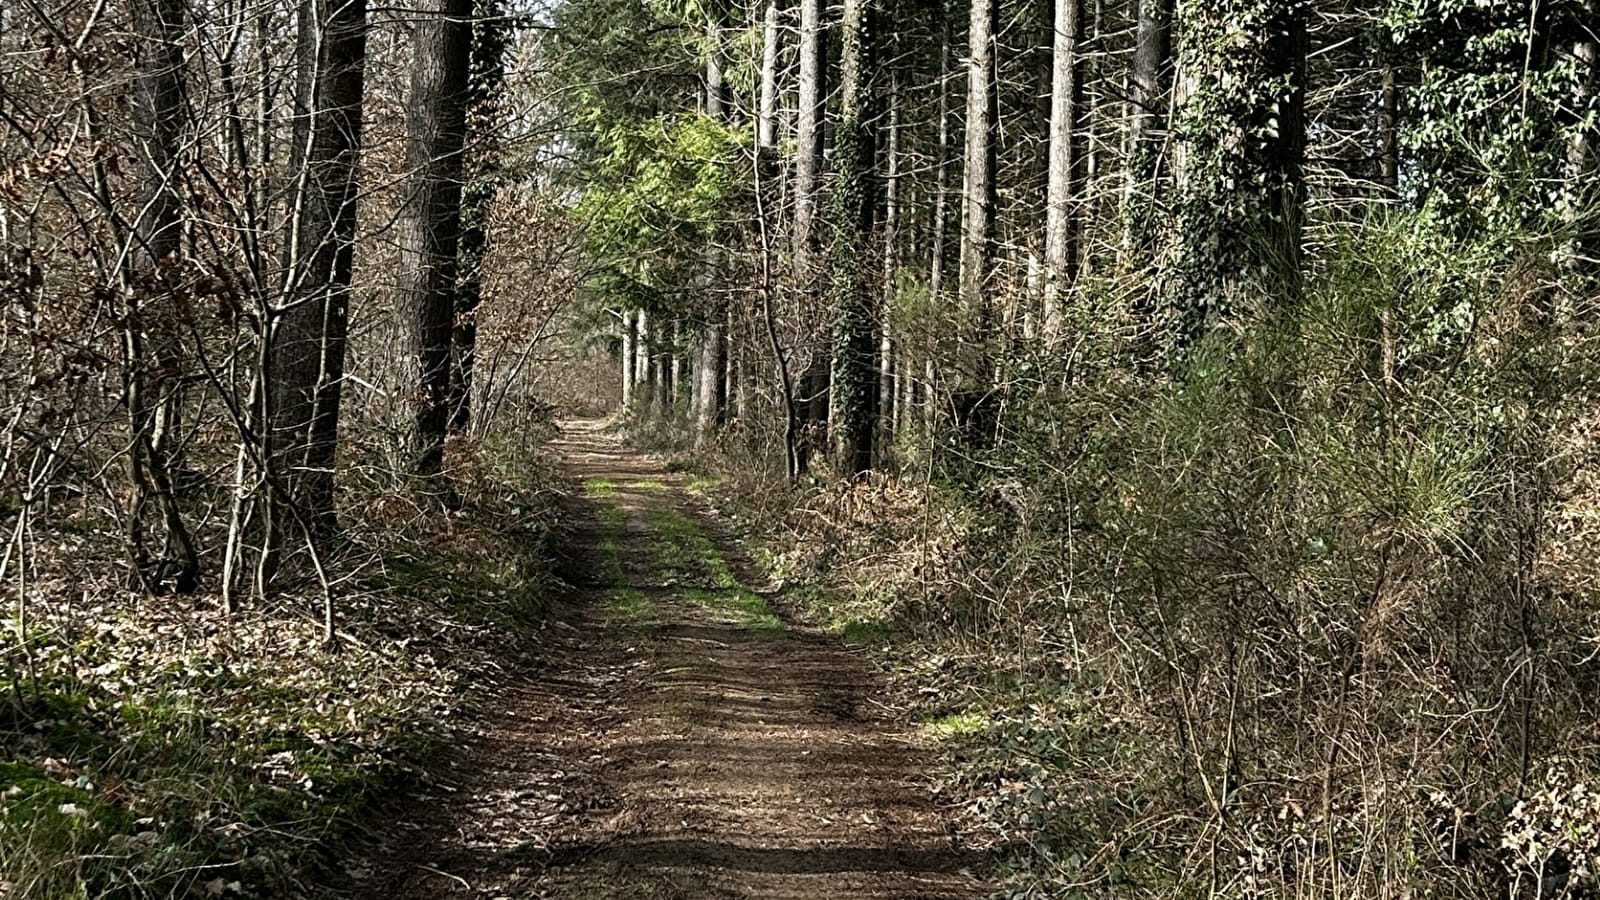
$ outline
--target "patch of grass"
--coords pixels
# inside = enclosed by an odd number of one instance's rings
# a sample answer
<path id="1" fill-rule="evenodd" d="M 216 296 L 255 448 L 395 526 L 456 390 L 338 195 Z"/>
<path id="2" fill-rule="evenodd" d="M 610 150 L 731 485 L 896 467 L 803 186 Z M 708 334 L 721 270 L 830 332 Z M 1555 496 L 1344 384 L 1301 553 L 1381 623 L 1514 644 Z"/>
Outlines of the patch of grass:
<path id="1" fill-rule="evenodd" d="M 937 738 L 944 739 L 966 737 L 982 733 L 990 729 L 993 724 L 989 716 L 970 710 L 949 713 L 925 715 L 918 720 L 925 732 Z"/>
<path id="2" fill-rule="evenodd" d="M 653 620 L 655 615 L 655 606 L 643 592 L 635 588 L 619 588 L 608 593 L 607 598 L 608 613 L 614 620 L 632 624 L 644 624 Z"/>
<path id="3" fill-rule="evenodd" d="M 649 517 L 653 562 L 666 573 L 670 580 L 709 587 L 690 587 L 683 592 L 684 599 L 697 605 L 727 614 L 736 622 L 747 627 L 775 634 L 785 633 L 786 627 L 763 597 L 742 583 L 716 545 L 691 518 L 671 508 L 651 510 Z"/>
<path id="4" fill-rule="evenodd" d="M 749 628 L 774 634 L 787 634 L 786 626 L 761 595 L 742 587 L 729 590 L 691 590 L 684 592 L 684 598 L 695 605 L 726 614 L 737 623 Z"/>
<path id="5" fill-rule="evenodd" d="M 115 804 L 103 801 L 91 790 L 98 787 L 85 776 L 67 777 L 67 773 L 47 773 L 43 768 L 23 763 L 0 761 L 0 874 L 21 897 L 84 897 L 111 893 L 115 878 L 115 865 L 120 854 L 97 852 L 99 848 L 121 845 L 137 830 L 133 817 Z"/>
<path id="6" fill-rule="evenodd" d="M 586 497 L 593 499 L 611 499 L 617 495 L 617 484 L 609 478 L 599 477 L 587 479 L 583 482 L 583 491 Z"/>
<path id="7" fill-rule="evenodd" d="M 732 589 L 740 587 L 740 583 L 713 541 L 705 535 L 691 518 L 671 508 L 663 508 L 650 511 L 648 519 L 653 540 L 653 553 L 656 563 L 670 574 L 687 581 L 707 581 L 719 588 Z"/>
<path id="8" fill-rule="evenodd" d="M 599 521 L 608 528 L 620 530 L 626 527 L 628 515 L 626 510 L 620 507 L 608 505 L 600 508 L 599 513 Z"/>
<path id="9" fill-rule="evenodd" d="M 720 477 L 702 476 L 695 476 L 688 479 L 684 485 L 684 490 L 693 494 L 702 495 L 721 485 L 726 480 Z"/>
<path id="10" fill-rule="evenodd" d="M 862 645 L 880 645 L 889 641 L 894 633 L 894 629 L 885 621 L 854 618 L 835 622 L 831 626 L 831 630 L 840 635 L 846 643 Z"/>

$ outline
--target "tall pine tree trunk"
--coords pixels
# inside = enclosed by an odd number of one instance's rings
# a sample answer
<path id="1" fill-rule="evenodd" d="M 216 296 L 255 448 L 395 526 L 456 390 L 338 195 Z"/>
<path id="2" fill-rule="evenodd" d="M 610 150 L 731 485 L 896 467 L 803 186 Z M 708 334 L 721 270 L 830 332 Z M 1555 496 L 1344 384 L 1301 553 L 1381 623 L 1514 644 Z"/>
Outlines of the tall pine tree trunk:
<path id="1" fill-rule="evenodd" d="M 804 322 L 820 304 L 819 241 L 816 225 L 819 203 L 819 184 L 823 157 L 825 80 L 822 0 L 800 0 L 799 74 L 793 216 L 792 230 L 795 291 L 799 316 Z M 797 462 L 801 472 L 806 469 L 815 432 L 826 427 L 827 355 L 824 347 L 808 347 L 810 360 L 802 376 L 797 409 L 801 416 Z"/>
<path id="2" fill-rule="evenodd" d="M 897 288 L 900 234 L 902 211 L 900 167 L 900 92 L 897 78 L 891 76 L 887 87 L 886 134 L 884 161 L 884 179 L 881 298 L 878 307 L 879 347 L 878 352 L 879 382 L 877 407 L 878 421 L 877 453 L 881 461 L 892 440 L 897 423 L 896 404 L 900 361 L 897 343 L 898 336 L 892 328 L 893 304 Z"/>
<path id="3" fill-rule="evenodd" d="M 413 419 L 409 465 L 413 476 L 432 480 L 440 474 L 449 412 L 451 362 L 458 253 L 461 230 L 461 181 L 469 64 L 471 0 L 428 0 L 416 25 L 411 87 L 407 105 L 406 165 L 408 176 L 405 204 L 398 223 L 401 266 L 400 309 L 410 318 L 409 343 Z"/>
<path id="4" fill-rule="evenodd" d="M 962 330 L 957 376 L 961 384 L 955 404 L 960 429 L 967 439 L 979 439 L 989 431 L 992 377 L 992 337 L 994 329 L 993 282 L 995 248 L 993 219 L 996 199 L 994 126 L 997 118 L 995 35 L 998 25 L 998 0 L 971 0 L 970 13 L 959 293 Z"/>
<path id="5" fill-rule="evenodd" d="M 721 283 L 723 258 L 717 247 L 719 240 L 714 240 L 706 256 L 703 276 L 705 287 L 704 307 L 697 333 L 691 409 L 695 443 L 703 447 L 722 420 L 725 401 L 723 374 L 726 364 L 726 333 L 727 305 Z M 708 54 L 706 63 L 704 108 L 707 116 L 720 121 L 727 116 L 726 88 L 723 69 L 722 25 L 720 12 L 712 10 L 707 22 Z"/>
<path id="6" fill-rule="evenodd" d="M 951 161 L 952 131 L 950 124 L 950 92 L 944 88 L 952 67 L 952 25 L 947 15 L 942 34 L 940 62 L 938 133 L 929 257 L 929 300 L 934 309 L 943 309 L 949 222 L 949 173 Z M 938 407 L 936 386 L 939 378 L 939 361 L 931 353 L 923 360 L 922 397 L 924 427 L 932 428 Z"/>
<path id="7" fill-rule="evenodd" d="M 1156 230 L 1154 201 L 1159 173 L 1170 76 L 1170 32 L 1174 0 L 1138 0 L 1137 27 L 1129 101 L 1127 186 L 1124 213 L 1126 224 L 1125 246 L 1134 254 L 1143 255 L 1151 250 Z"/>
<path id="8" fill-rule="evenodd" d="M 1054 16 L 1045 239 L 1044 334 L 1047 342 L 1054 342 L 1061 336 L 1062 304 L 1077 278 L 1079 185 L 1077 177 L 1079 140 L 1076 127 L 1082 86 L 1080 76 L 1081 0 L 1056 0 Z"/>

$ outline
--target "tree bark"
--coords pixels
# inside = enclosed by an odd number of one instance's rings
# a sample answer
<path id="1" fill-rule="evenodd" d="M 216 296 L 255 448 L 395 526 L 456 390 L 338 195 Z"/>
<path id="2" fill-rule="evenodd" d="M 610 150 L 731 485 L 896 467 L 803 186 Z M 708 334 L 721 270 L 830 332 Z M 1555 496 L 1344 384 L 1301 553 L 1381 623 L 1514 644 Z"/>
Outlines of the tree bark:
<path id="1" fill-rule="evenodd" d="M 632 406 L 634 398 L 636 359 L 636 321 L 634 312 L 630 310 L 622 310 L 621 370 L 621 405 L 624 412 L 628 411 Z"/>
<path id="2" fill-rule="evenodd" d="M 1398 94 L 1393 65 L 1386 60 L 1382 66 L 1381 74 L 1379 156 L 1379 181 L 1385 199 L 1397 199 L 1399 195 L 1398 170 Z"/>
<path id="3" fill-rule="evenodd" d="M 946 19 L 941 45 L 938 135 L 929 259 L 929 297 L 931 306 L 937 310 L 943 307 L 949 215 L 949 175 L 952 139 L 949 91 L 944 88 L 952 67 L 952 50 L 951 23 Z M 923 362 L 923 413 L 924 425 L 931 428 L 937 407 L 934 388 L 938 374 L 935 356 L 931 352 Z"/>
<path id="4" fill-rule="evenodd" d="M 301 7 L 297 46 L 297 65 L 302 86 L 293 125 L 293 168 L 296 173 L 281 306 L 273 311 L 265 357 L 264 421 L 269 424 L 264 440 L 274 500 L 266 505 L 270 545 L 277 543 L 288 512 L 286 505 L 294 507 L 319 539 L 336 532 L 334 466 L 342 386 L 356 221 L 366 36 L 366 0 L 305 0 Z"/>
<path id="5" fill-rule="evenodd" d="M 901 213 L 900 142 L 900 92 L 897 78 L 891 75 L 887 89 L 886 140 L 884 159 L 884 177 L 881 300 L 878 313 L 879 337 L 878 452 L 880 459 L 891 442 L 897 424 L 896 409 L 899 358 L 895 334 L 892 327 L 893 307 L 897 289 Z"/>
<path id="6" fill-rule="evenodd" d="M 182 333 L 187 313 L 178 300 L 183 274 L 179 144 L 185 109 L 182 39 L 185 23 L 184 0 L 134 0 L 132 12 L 141 55 L 133 91 L 132 116 L 143 191 L 124 286 L 128 307 L 124 318 L 125 396 L 132 436 L 127 456 L 131 493 L 126 527 L 134 587 L 151 592 L 190 592 L 198 586 L 199 561 L 170 483 L 178 458 L 174 435 L 181 405 Z M 153 501 L 159 509 L 165 536 L 161 559 L 151 562 L 145 543 L 145 507 Z"/>
<path id="7" fill-rule="evenodd" d="M 461 234 L 461 183 L 469 64 L 471 0 L 429 0 L 416 26 L 411 88 L 407 106 L 406 164 L 408 177 L 405 205 L 397 224 L 401 262 L 400 307 L 410 318 L 408 341 L 416 382 L 409 386 L 413 408 L 410 471 L 416 477 L 433 480 L 441 473 L 450 404 L 451 356 L 459 243 Z"/>
<path id="8" fill-rule="evenodd" d="M 962 304 L 969 314 L 976 313 L 980 319 L 987 316 L 994 258 L 992 227 L 995 198 L 994 168 L 995 156 L 992 130 L 996 113 L 994 38 L 998 12 L 995 0 L 971 0 L 963 185 L 962 223 L 959 291 Z"/>
<path id="9" fill-rule="evenodd" d="M 1174 0 L 1138 0 L 1138 16 L 1130 98 L 1127 180 L 1124 214 L 1128 226 L 1124 244 L 1139 256 L 1150 252 L 1156 231 L 1153 206 L 1162 153 L 1163 121 L 1166 117 L 1171 65 L 1170 34 Z"/>
<path id="10" fill-rule="evenodd" d="M 482 297 L 482 269 L 488 249 L 488 221 L 498 189 L 500 154 L 499 130 L 500 100 L 504 84 L 507 29 L 500 0 L 477 0 L 471 31 L 465 153 L 453 328 L 448 431 L 457 434 L 466 433 L 471 424 L 476 346 L 476 313 Z"/>
<path id="11" fill-rule="evenodd" d="M 1186 143 L 1180 229 L 1184 239 L 1176 287 L 1182 318 L 1175 340 L 1184 347 L 1234 314 L 1246 289 L 1281 303 L 1296 303 L 1301 293 L 1301 246 L 1303 227 L 1307 35 L 1304 5 L 1297 0 L 1221 0 L 1212 4 L 1184 4 L 1184 66 L 1190 89 L 1181 116 Z M 1217 49 L 1240 32 L 1250 37 L 1252 53 Z"/>
<path id="12" fill-rule="evenodd" d="M 718 249 L 721 240 L 714 240 L 706 255 L 704 309 L 696 338 L 695 369 L 692 390 L 691 416 L 696 446 L 705 446 L 722 420 L 725 398 L 722 375 L 726 362 L 726 338 L 724 324 L 727 317 L 725 295 L 720 289 L 722 255 Z M 705 70 L 704 114 L 720 122 L 727 117 L 728 106 L 723 66 L 722 24 L 719 12 L 713 10 L 707 21 L 708 52 Z"/>
<path id="13" fill-rule="evenodd" d="M 994 47 L 998 21 L 997 0 L 971 0 L 970 12 L 959 295 L 963 331 L 957 377 L 961 384 L 956 406 L 960 429 L 969 440 L 987 431 L 986 391 L 992 378 L 991 340 L 994 318 L 991 292 L 995 253 L 993 222 L 996 193 L 994 174 L 995 150 L 993 131 L 997 115 L 996 73 Z"/>
<path id="14" fill-rule="evenodd" d="M 799 78 L 792 234 L 795 291 L 799 316 L 803 322 L 820 304 L 818 261 L 819 241 L 815 226 L 819 202 L 819 181 L 823 157 L 825 84 L 824 77 L 823 6 L 821 0 L 800 0 Z M 809 361 L 801 379 L 798 468 L 803 472 L 809 464 L 809 448 L 826 425 L 828 363 L 825 347 L 810 347 Z"/>
<path id="15" fill-rule="evenodd" d="M 1055 0 L 1054 35 L 1053 40 L 1045 242 L 1044 301 L 1044 335 L 1047 343 L 1054 343 L 1061 334 L 1062 306 L 1077 277 L 1077 240 L 1079 195 L 1076 122 L 1080 105 L 1079 51 L 1082 0 Z"/>
<path id="16" fill-rule="evenodd" d="M 841 72 L 840 113 L 835 132 L 834 154 L 836 173 L 833 198 L 837 230 L 832 257 L 833 321 L 830 433 L 835 467 L 841 472 L 855 477 L 871 469 L 877 393 L 875 355 L 874 307 L 871 286 L 874 268 L 870 261 L 876 202 L 873 168 L 875 137 L 867 116 L 871 95 L 872 35 L 869 0 L 844 0 L 841 28 Z"/>
<path id="17" fill-rule="evenodd" d="M 763 20 L 763 47 L 759 91 L 757 130 L 758 147 L 768 151 L 778 144 L 778 128 L 777 123 L 779 99 L 777 72 L 781 38 L 779 27 L 779 10 L 777 0 L 770 0 L 766 5 Z"/>

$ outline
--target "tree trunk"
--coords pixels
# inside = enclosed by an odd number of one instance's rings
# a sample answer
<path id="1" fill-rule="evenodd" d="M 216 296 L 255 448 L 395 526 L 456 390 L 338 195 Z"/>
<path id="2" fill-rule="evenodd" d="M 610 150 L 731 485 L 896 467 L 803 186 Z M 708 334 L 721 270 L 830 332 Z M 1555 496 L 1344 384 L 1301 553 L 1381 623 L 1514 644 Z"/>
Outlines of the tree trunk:
<path id="1" fill-rule="evenodd" d="M 1398 172 L 1398 94 L 1393 65 L 1385 60 L 1381 73 L 1379 156 L 1379 180 L 1385 199 L 1397 199 L 1399 195 Z"/>
<path id="2" fill-rule="evenodd" d="M 723 390 L 722 373 L 725 365 L 726 341 L 724 326 L 727 316 L 725 294 L 720 288 L 722 256 L 718 249 L 722 241 L 714 238 L 705 258 L 704 310 L 696 337 L 695 370 L 692 387 L 691 418 L 696 447 L 706 444 L 722 420 L 725 397 Z M 706 63 L 704 109 L 707 116 L 722 122 L 727 115 L 726 87 L 723 69 L 722 23 L 714 10 L 707 23 L 708 51 Z"/>
<path id="3" fill-rule="evenodd" d="M 997 0 L 971 0 L 970 16 L 959 294 L 961 319 L 964 326 L 957 374 L 961 394 L 956 403 L 959 426 L 969 439 L 988 431 L 987 389 L 992 379 L 991 342 L 994 322 L 992 288 L 995 251 L 993 232 L 995 151 L 993 129 L 998 115 L 994 47 L 998 18 Z"/>
<path id="4" fill-rule="evenodd" d="M 1082 0 L 1056 0 L 1053 39 L 1045 243 L 1044 300 L 1044 335 L 1047 342 L 1054 343 L 1060 336 L 1063 304 L 1077 277 L 1077 242 L 1079 187 L 1077 179 L 1077 135 L 1075 126 L 1080 106 L 1079 50 Z"/>
<path id="5" fill-rule="evenodd" d="M 883 269 L 878 317 L 879 333 L 878 453 L 881 459 L 892 440 L 896 424 L 897 370 L 899 359 L 892 323 L 898 276 L 898 249 L 901 213 L 900 156 L 900 95 L 897 78 L 891 75 L 887 91 L 886 142 L 884 169 L 884 220 L 882 246 Z"/>
<path id="6" fill-rule="evenodd" d="M 844 0 L 841 28 L 841 70 L 840 115 L 835 131 L 834 154 L 836 174 L 833 197 L 837 230 L 832 257 L 833 324 L 830 431 L 835 466 L 842 474 L 859 475 L 870 469 L 876 416 L 875 315 L 871 286 L 875 267 L 870 264 L 876 188 L 873 182 L 874 134 L 868 121 L 873 37 L 867 0 Z"/>
<path id="7" fill-rule="evenodd" d="M 792 236 L 793 240 L 794 279 L 799 317 L 805 322 L 821 302 L 817 256 L 819 241 L 815 226 L 823 152 L 825 88 L 823 60 L 825 49 L 822 32 L 823 0 L 800 0 L 799 83 Z M 825 348 L 810 347 L 809 362 L 801 378 L 799 441 L 801 445 L 798 461 L 801 472 L 809 463 L 809 448 L 818 440 L 817 432 L 826 428 L 828 362 Z"/>
<path id="8" fill-rule="evenodd" d="M 408 179 L 405 204 L 397 224 L 401 262 L 400 307 L 411 319 L 408 344 L 416 381 L 412 385 L 413 422 L 410 470 L 415 477 L 432 480 L 440 474 L 449 412 L 451 356 L 459 243 L 461 234 L 461 183 L 469 64 L 471 0 L 428 0 L 416 25 L 412 80 L 407 106 L 406 166 Z"/>
<path id="9" fill-rule="evenodd" d="M 943 308 L 944 282 L 949 216 L 949 176 L 952 140 L 949 91 L 943 89 L 952 68 L 951 22 L 946 19 L 941 45 L 939 105 L 939 124 L 930 245 L 929 292 L 930 305 L 935 309 Z M 934 389 L 938 373 L 936 360 L 931 352 L 924 361 L 922 402 L 924 425 L 931 428 L 937 408 Z"/>
<path id="10" fill-rule="evenodd" d="M 135 0 L 132 11 L 141 54 L 133 91 L 132 116 L 144 190 L 123 287 L 128 303 L 124 334 L 126 406 L 130 417 L 131 440 L 127 456 L 131 493 L 127 522 L 132 584 L 143 591 L 188 593 L 198 587 L 199 563 L 170 482 L 178 460 L 175 432 L 181 402 L 182 336 L 188 314 L 178 301 L 183 279 L 179 143 L 185 109 L 182 46 L 185 15 L 184 0 Z M 159 509 L 165 535 L 161 559 L 152 562 L 145 546 L 145 507 L 153 501 Z"/>
<path id="11" fill-rule="evenodd" d="M 500 155 L 499 128 L 500 100 L 504 85 L 507 32 L 500 0 L 477 0 L 471 32 L 465 154 L 452 340 L 452 361 L 448 430 L 455 434 L 465 434 L 471 424 L 473 380 L 476 349 L 476 312 L 482 297 L 482 269 L 488 246 L 488 220 L 498 187 Z"/>
<path id="12" fill-rule="evenodd" d="M 1125 207 L 1126 233 L 1125 243 L 1132 252 L 1141 256 L 1150 253 L 1156 229 L 1153 206 L 1162 152 L 1162 129 L 1166 112 L 1170 66 L 1170 26 L 1174 0 L 1138 0 L 1138 17 L 1130 96 L 1127 180 Z"/>
<path id="13" fill-rule="evenodd" d="M 621 369 L 621 405 L 624 413 L 631 408 L 634 398 L 636 356 L 636 323 L 634 311 L 622 310 Z"/>
<path id="14" fill-rule="evenodd" d="M 765 8 L 763 23 L 763 48 L 760 75 L 757 133 L 758 147 L 768 151 L 778 144 L 778 131 L 777 122 L 779 99 L 777 73 L 781 34 L 779 28 L 779 12 L 777 0 L 769 0 Z"/>
<path id="15" fill-rule="evenodd" d="M 1176 341 L 1183 347 L 1233 315 L 1246 289 L 1281 302 L 1296 303 L 1301 290 L 1301 245 L 1303 225 L 1307 34 L 1304 5 L 1297 0 L 1227 1 L 1184 6 L 1185 77 L 1191 81 L 1182 116 L 1186 147 L 1181 222 L 1184 249 L 1178 263 L 1178 301 L 1183 315 Z M 1239 32 L 1248 35 L 1253 53 L 1217 49 Z"/>
<path id="16" fill-rule="evenodd" d="M 273 498 L 265 507 L 268 550 L 262 564 L 269 580 L 276 548 L 292 507 L 317 539 L 335 533 L 334 466 L 345 353 L 355 231 L 366 37 L 366 0 L 305 0 L 301 8 L 296 59 L 301 85 L 294 121 L 292 160 L 297 179 L 291 207 L 291 235 L 286 245 L 282 305 L 273 311 L 263 369 L 264 438 Z"/>

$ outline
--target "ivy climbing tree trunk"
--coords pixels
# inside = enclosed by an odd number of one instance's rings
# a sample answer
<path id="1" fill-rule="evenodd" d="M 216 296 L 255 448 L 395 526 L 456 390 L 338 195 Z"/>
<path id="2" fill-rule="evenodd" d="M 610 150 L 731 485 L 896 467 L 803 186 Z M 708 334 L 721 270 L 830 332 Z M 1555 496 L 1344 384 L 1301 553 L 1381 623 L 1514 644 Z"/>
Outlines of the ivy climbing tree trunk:
<path id="1" fill-rule="evenodd" d="M 1252 289 L 1277 302 L 1296 303 L 1301 288 L 1301 245 L 1303 228 L 1307 33 L 1304 4 L 1298 0 L 1184 0 L 1179 8 L 1182 44 L 1180 66 L 1189 84 L 1179 121 L 1186 147 L 1185 185 L 1180 223 L 1183 245 L 1178 267 L 1180 314 L 1179 344 L 1188 344 L 1235 312 L 1245 290 Z M 1249 41 L 1248 53 L 1237 49 L 1237 34 Z"/>
<path id="2" fill-rule="evenodd" d="M 836 230 L 831 259 L 833 300 L 830 434 L 835 468 L 843 474 L 859 475 L 871 469 L 876 413 L 876 379 L 872 249 L 876 201 L 873 168 L 875 141 L 869 118 L 873 34 L 868 0 L 844 0 L 840 29 L 841 57 L 840 113 L 836 127 L 834 153 L 836 172 L 833 196 Z"/>
<path id="3" fill-rule="evenodd" d="M 470 44 L 471 0 L 428 0 L 415 27 L 415 52 L 407 111 L 406 163 L 408 178 L 405 203 L 398 225 L 401 264 L 400 307 L 410 317 L 409 350 L 414 383 L 408 385 L 413 411 L 409 468 L 415 477 L 432 480 L 440 476 L 449 411 L 451 363 L 459 243 L 461 232 L 461 187 Z"/>
<path id="4" fill-rule="evenodd" d="M 452 341 L 452 361 L 448 431 L 465 434 L 471 422 L 473 379 L 476 351 L 476 316 L 482 293 L 482 269 L 488 246 L 488 221 L 498 189 L 501 148 L 499 138 L 501 103 L 504 87 L 508 27 L 501 0 L 475 0 L 471 34 L 460 227 Z"/>

